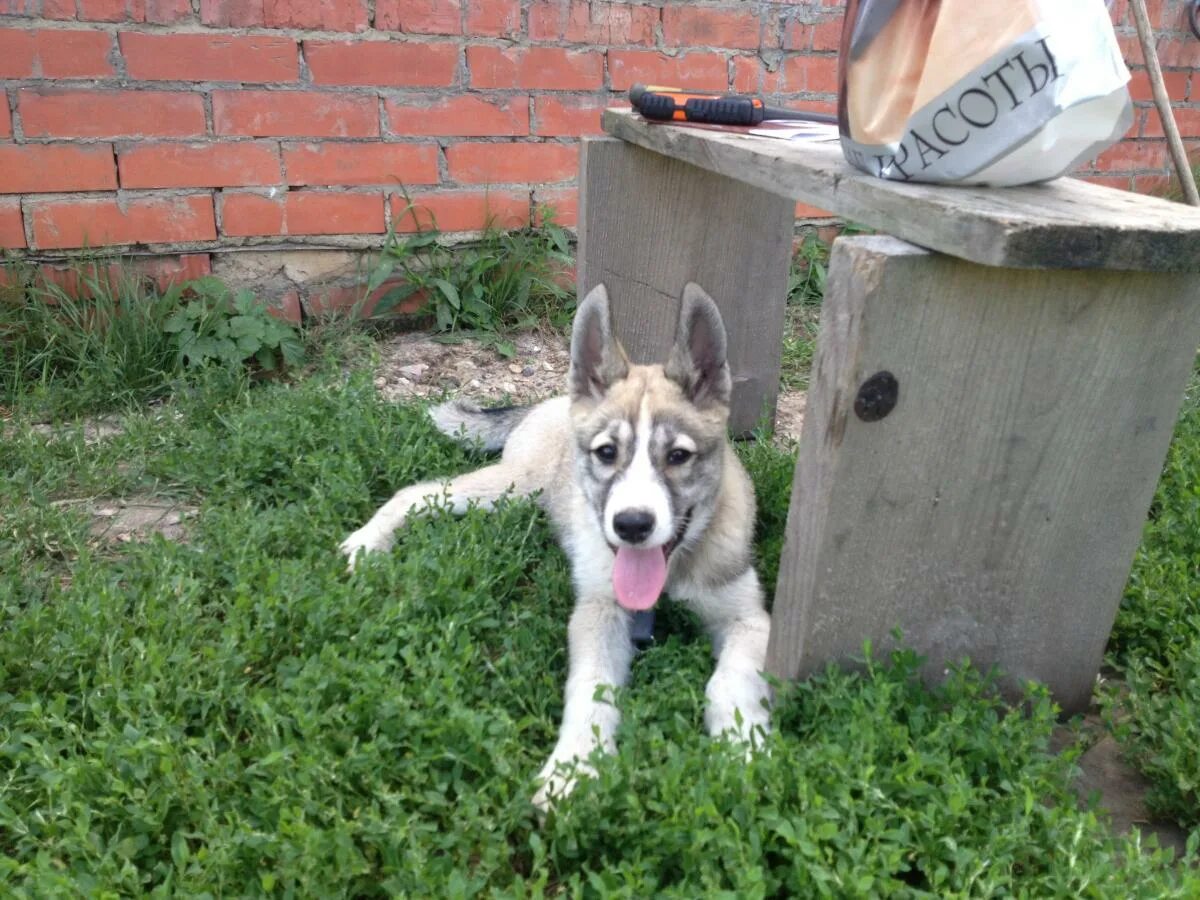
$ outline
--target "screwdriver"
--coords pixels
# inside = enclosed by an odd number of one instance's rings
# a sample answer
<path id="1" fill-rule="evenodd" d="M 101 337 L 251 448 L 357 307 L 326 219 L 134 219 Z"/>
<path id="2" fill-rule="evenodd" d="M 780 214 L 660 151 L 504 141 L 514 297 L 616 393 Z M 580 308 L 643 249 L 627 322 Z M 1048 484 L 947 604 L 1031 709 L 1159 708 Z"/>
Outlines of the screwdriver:
<path id="1" fill-rule="evenodd" d="M 831 124 L 837 124 L 836 116 L 820 113 L 799 111 L 767 106 L 760 97 L 734 94 L 689 92 L 675 87 L 636 84 L 631 87 L 629 94 L 633 107 L 647 119 L 662 121 L 683 121 L 727 125 L 757 125 L 766 119 L 781 119 Z"/>

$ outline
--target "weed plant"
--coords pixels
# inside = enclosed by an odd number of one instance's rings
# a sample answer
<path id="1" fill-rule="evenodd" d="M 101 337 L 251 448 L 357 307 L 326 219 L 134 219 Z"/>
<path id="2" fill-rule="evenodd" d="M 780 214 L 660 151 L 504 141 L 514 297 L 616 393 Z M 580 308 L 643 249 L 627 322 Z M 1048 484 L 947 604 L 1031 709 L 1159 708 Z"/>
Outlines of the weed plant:
<path id="1" fill-rule="evenodd" d="M 176 349 L 164 325 L 174 309 L 174 301 L 148 292 L 142 280 L 129 273 L 109 277 L 106 267 L 81 262 L 75 270 L 80 289 L 69 291 L 53 281 L 35 279 L 31 269 L 16 262 L 6 264 L 10 286 L 0 288 L 0 403 L 9 406 L 50 405 L 55 413 L 70 414 L 124 407 L 165 396 L 178 369 Z"/>
<path id="2" fill-rule="evenodd" d="M 549 325 L 565 331 L 574 313 L 574 290 L 568 276 L 574 265 L 568 232 L 554 223 L 550 210 L 543 210 L 541 226 L 506 232 L 490 223 L 478 241 L 457 245 L 447 244 L 435 224 L 412 235 L 389 233 L 379 260 L 370 274 L 367 288 L 373 291 L 393 278 L 402 282 L 383 296 L 372 314 L 382 316 L 413 295 L 423 296 L 431 307 L 435 328 L 448 340 L 470 336 L 493 345 L 502 355 L 511 356 L 516 350 L 504 335 L 513 330 Z M 404 214 L 416 216 L 411 204 Z"/>
<path id="3" fill-rule="evenodd" d="M 80 261 L 71 269 L 70 290 L 18 261 L 6 264 L 8 286 L 0 288 L 0 404 L 56 417 L 101 412 L 144 404 L 180 390 L 203 368 L 220 368 L 234 381 L 250 372 L 274 371 L 303 362 L 306 346 L 297 328 L 272 316 L 264 303 L 247 291 L 232 292 L 215 278 L 202 278 L 156 292 L 144 277 L 103 263 Z"/>

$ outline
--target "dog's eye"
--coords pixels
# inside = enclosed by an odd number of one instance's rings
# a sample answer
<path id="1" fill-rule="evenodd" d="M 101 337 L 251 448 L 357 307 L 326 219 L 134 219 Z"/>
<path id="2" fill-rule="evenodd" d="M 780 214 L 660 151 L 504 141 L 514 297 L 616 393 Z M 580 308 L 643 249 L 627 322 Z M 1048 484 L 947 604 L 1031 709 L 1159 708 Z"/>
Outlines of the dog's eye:
<path id="1" fill-rule="evenodd" d="M 692 452 L 682 448 L 675 448 L 670 451 L 667 457 L 668 464 L 676 466 L 681 465 L 689 460 L 693 456 Z"/>
<path id="2" fill-rule="evenodd" d="M 601 463 L 608 464 L 615 462 L 617 455 L 617 449 L 615 445 L 611 444 L 603 444 L 593 449 L 593 454 Z"/>

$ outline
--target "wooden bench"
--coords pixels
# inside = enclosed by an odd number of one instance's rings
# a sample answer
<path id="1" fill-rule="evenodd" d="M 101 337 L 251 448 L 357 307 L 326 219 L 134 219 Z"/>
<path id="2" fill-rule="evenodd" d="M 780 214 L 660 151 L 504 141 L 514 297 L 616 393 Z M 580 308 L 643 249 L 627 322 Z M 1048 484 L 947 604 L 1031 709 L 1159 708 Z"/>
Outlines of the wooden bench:
<path id="1" fill-rule="evenodd" d="M 600 281 L 609 284 L 617 330 L 635 362 L 661 359 L 670 345 L 682 285 L 695 279 L 719 301 L 728 328 L 735 387 L 732 427 L 743 433 L 774 413 L 796 199 L 887 234 L 839 239 L 834 244 L 774 606 L 769 666 L 773 674 L 793 679 L 861 655 L 864 641 L 885 652 L 901 628 L 904 643 L 927 657 L 926 674 L 935 678 L 960 659 L 1004 671 L 1003 686 L 1015 696 L 1028 679 L 1046 683 L 1066 713 L 1086 708 L 1200 341 L 1200 209 L 1067 179 L 1036 186 L 1001 189 L 933 187 L 876 180 L 847 166 L 837 146 L 647 123 L 626 110 L 603 115 L 608 137 L 585 141 L 582 155 L 579 284 L 581 294 Z"/>

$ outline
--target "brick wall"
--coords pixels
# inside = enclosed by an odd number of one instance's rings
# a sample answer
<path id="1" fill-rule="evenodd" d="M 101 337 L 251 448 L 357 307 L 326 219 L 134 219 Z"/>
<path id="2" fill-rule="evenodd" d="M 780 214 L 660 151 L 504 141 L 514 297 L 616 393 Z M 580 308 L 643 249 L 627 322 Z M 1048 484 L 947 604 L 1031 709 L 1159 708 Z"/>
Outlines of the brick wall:
<path id="1" fill-rule="evenodd" d="M 560 222 L 573 224 L 579 136 L 597 133 L 599 112 L 637 80 L 763 92 L 798 108 L 833 109 L 841 9 L 837 0 L 684 2 L 680 0 L 32 0 L 0 0 L 0 247 L 57 252 L 85 246 L 115 246 L 189 255 L 189 271 L 214 250 L 251 245 L 372 246 L 388 226 L 414 227 L 397 185 L 446 231 L 478 229 L 489 214 L 508 227 L 528 223 L 542 202 L 556 206 Z M 1118 187 L 1149 191 L 1165 182 L 1170 166 L 1125 0 L 1115 0 L 1112 11 L 1134 75 L 1138 117 L 1129 139 L 1100 156 L 1083 174 Z M 1179 124 L 1194 150 L 1200 143 L 1200 43 L 1186 30 L 1184 0 L 1149 0 Z"/>

